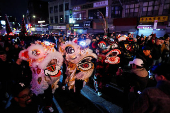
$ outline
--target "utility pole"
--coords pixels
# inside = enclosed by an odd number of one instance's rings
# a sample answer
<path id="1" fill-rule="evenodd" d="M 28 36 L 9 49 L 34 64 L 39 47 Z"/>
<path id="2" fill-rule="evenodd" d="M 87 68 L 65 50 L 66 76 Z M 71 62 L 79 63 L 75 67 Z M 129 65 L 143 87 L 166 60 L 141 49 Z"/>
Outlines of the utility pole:
<path id="1" fill-rule="evenodd" d="M 101 11 L 98 10 L 101 15 L 102 15 L 104 26 L 103 25 L 104 30 L 104 34 L 108 33 L 106 32 L 107 28 L 107 25 L 106 20 L 104 16 Z"/>

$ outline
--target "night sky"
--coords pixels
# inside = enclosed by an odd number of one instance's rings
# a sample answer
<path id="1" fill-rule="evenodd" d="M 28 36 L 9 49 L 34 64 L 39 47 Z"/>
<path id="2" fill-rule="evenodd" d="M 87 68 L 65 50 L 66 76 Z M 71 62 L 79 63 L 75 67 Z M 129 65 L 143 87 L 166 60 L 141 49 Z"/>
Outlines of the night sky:
<path id="1" fill-rule="evenodd" d="M 13 16 L 17 18 L 18 22 L 21 22 L 22 20 L 22 15 L 26 15 L 27 8 L 28 2 L 30 0 L 0 0 L 0 6 L 2 14 L 3 17 L 6 13 L 8 16 Z M 44 1 L 53 1 L 51 0 L 41 0 Z"/>

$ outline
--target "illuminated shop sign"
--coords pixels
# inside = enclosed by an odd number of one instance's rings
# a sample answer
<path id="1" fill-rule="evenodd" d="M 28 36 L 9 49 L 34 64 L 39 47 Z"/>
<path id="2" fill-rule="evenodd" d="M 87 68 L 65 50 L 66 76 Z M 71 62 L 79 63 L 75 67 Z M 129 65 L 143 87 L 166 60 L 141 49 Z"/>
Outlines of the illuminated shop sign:
<path id="1" fill-rule="evenodd" d="M 74 26 L 79 26 L 79 24 L 74 24 Z"/>
<path id="2" fill-rule="evenodd" d="M 91 26 L 91 21 L 84 21 L 84 28 L 90 28 Z"/>
<path id="3" fill-rule="evenodd" d="M 45 23 L 45 21 L 38 21 L 38 23 Z"/>
<path id="4" fill-rule="evenodd" d="M 168 21 L 168 16 L 158 16 L 154 17 L 141 17 L 140 20 L 141 24 L 143 22 L 155 22 L 153 21 L 158 20 L 158 22 L 163 22 Z"/>
<path id="5" fill-rule="evenodd" d="M 93 3 L 93 7 L 98 7 L 107 6 L 108 5 L 108 1 L 99 1 L 101 2 L 97 2 Z"/>
<path id="6" fill-rule="evenodd" d="M 106 18 L 108 18 L 108 14 L 109 8 L 110 7 L 106 6 Z"/>

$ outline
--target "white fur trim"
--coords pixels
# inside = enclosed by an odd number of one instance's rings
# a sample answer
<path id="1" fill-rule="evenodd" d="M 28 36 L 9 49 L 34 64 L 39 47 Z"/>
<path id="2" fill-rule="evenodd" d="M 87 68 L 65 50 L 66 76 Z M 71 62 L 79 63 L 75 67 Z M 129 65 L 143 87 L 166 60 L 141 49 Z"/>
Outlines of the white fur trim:
<path id="1" fill-rule="evenodd" d="M 27 48 L 29 57 L 32 59 L 37 59 L 41 58 L 45 56 L 45 51 L 42 45 L 37 44 L 33 44 Z M 36 56 L 32 54 L 33 49 L 34 50 L 39 50 L 40 51 L 40 55 Z"/>
<path id="2" fill-rule="evenodd" d="M 29 59 L 24 56 L 21 55 L 25 53 L 24 52 L 28 51 L 26 50 L 21 50 L 19 54 L 19 58 L 23 60 L 27 60 Z"/>
<path id="3" fill-rule="evenodd" d="M 57 64 L 61 67 L 63 62 L 63 58 L 62 54 L 56 51 L 57 52 L 49 53 L 41 63 L 39 63 L 38 67 L 41 69 L 46 69 L 47 66 L 49 62 L 53 59 L 57 59 Z"/>

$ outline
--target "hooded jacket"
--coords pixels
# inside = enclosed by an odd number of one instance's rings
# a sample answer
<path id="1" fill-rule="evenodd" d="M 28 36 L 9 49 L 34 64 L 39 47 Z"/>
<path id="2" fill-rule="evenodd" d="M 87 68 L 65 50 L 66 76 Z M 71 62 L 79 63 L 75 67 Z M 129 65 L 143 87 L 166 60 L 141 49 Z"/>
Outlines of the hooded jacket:
<path id="1" fill-rule="evenodd" d="M 149 77 L 148 79 L 148 73 L 145 68 L 134 68 L 136 69 L 132 69 L 131 72 L 133 74 L 134 74 L 133 78 L 134 76 L 134 81 L 133 82 L 136 88 L 136 90 L 140 90 L 141 91 L 145 89 L 147 85 Z"/>

